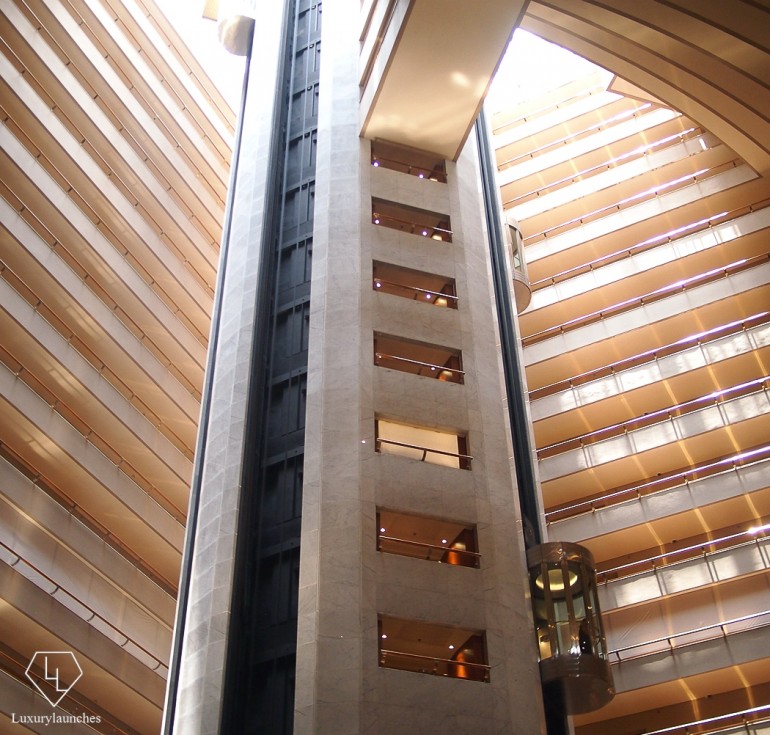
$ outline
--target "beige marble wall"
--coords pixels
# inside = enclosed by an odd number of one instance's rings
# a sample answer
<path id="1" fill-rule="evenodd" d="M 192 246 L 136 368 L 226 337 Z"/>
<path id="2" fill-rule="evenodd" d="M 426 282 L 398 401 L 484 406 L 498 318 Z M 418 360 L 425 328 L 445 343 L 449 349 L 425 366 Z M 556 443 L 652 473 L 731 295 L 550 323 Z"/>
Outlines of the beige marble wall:
<path id="1" fill-rule="evenodd" d="M 543 731 L 539 680 L 527 594 L 502 378 L 475 143 L 472 138 L 457 164 L 449 163 L 449 184 L 431 182 L 369 165 L 369 142 L 358 138 L 356 1 L 343 0 L 325 5 L 318 149 L 301 563 L 295 732 L 299 734 L 420 733 L 518 733 L 530 735 Z M 485 630 L 492 673 L 490 684 L 422 675 L 378 667 L 378 613 Z M 378 506 L 477 523 L 482 564 L 477 570 L 382 554 L 376 551 L 376 510 Z M 455 429 L 468 435 L 473 462 L 471 472 L 374 452 L 374 419 L 378 414 L 430 427 Z M 374 330 L 462 349 L 465 385 L 440 382 L 373 366 L 372 337 Z M 372 259 L 456 277 L 460 309 L 442 309 L 372 290 Z M 451 214 L 454 242 L 439 242 L 371 224 L 371 196 Z"/>
<path id="2" fill-rule="evenodd" d="M 358 2 L 345 0 L 324 5 L 316 183 L 303 501 L 295 711 L 295 732 L 352 735 L 363 732 L 359 721 L 363 696 L 362 657 L 366 648 L 361 611 L 364 606 L 361 563 L 364 519 L 373 503 L 362 501 L 368 492 L 360 483 L 360 459 L 371 447 L 362 444 L 361 407 L 372 401 L 360 376 L 362 334 L 360 329 L 362 262 L 360 243 L 365 194 L 360 183 L 358 124 L 358 94 L 356 85 Z"/>
<path id="3" fill-rule="evenodd" d="M 269 164 L 269 136 L 258 132 L 270 130 L 274 103 L 273 85 L 256 83 L 259 79 L 274 80 L 277 74 L 283 7 L 279 2 L 267 5 L 256 29 L 250 70 L 251 80 L 245 107 L 244 132 L 234 192 L 231 232 L 225 261 L 219 266 L 225 269 L 222 304 L 204 463 L 188 606 L 186 610 L 181 664 L 173 732 L 179 734 L 212 735 L 219 731 L 235 550 L 242 467 L 245 453 L 244 436 L 252 361 L 252 345 L 256 307 L 265 196 L 273 174 Z"/>

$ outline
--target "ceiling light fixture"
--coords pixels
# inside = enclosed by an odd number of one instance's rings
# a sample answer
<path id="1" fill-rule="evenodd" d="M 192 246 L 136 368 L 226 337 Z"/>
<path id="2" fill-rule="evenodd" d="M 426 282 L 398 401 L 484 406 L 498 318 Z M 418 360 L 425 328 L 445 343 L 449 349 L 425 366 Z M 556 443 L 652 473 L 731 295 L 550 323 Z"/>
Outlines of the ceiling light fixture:
<path id="1" fill-rule="evenodd" d="M 561 569 L 552 569 L 547 571 L 548 577 L 549 589 L 553 591 L 563 591 L 565 588 Z M 578 579 L 577 574 L 568 570 L 569 586 L 572 587 Z M 539 589 L 544 589 L 544 583 L 542 575 L 539 575 L 534 582 Z"/>
<path id="2" fill-rule="evenodd" d="M 746 533 L 753 534 L 759 533 L 761 532 L 770 530 L 770 522 L 761 526 L 754 526 L 748 529 Z"/>

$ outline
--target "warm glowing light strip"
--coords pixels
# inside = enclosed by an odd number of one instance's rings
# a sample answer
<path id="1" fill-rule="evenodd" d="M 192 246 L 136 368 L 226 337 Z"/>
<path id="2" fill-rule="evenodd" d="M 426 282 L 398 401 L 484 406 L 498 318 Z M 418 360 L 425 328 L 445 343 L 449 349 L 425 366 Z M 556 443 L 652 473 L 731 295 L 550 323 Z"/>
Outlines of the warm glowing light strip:
<path id="1" fill-rule="evenodd" d="M 656 730 L 647 732 L 647 735 L 664 735 L 667 733 L 674 733 L 678 731 L 688 731 L 688 728 L 716 723 L 733 718 L 741 718 L 741 722 L 737 723 L 732 727 L 743 727 L 748 724 L 757 724 L 764 720 L 758 720 L 747 721 L 745 716 L 763 712 L 770 711 L 770 704 L 755 707 L 714 717 L 706 718 Z M 710 731 L 715 735 L 717 731 Z"/>
<path id="2" fill-rule="evenodd" d="M 638 567 L 645 564 L 650 564 L 653 570 L 665 568 L 689 560 L 691 557 L 675 561 L 670 561 L 660 565 L 655 565 L 656 561 L 672 557 L 685 555 L 694 551 L 698 552 L 698 555 L 720 553 L 746 544 L 746 535 L 754 536 L 763 531 L 770 530 L 770 523 L 763 526 L 752 527 L 744 531 L 705 541 L 701 543 L 659 554 L 597 572 L 597 576 L 603 578 L 603 584 L 609 584 L 635 575 L 631 574 L 607 580 L 607 575 Z M 713 547 L 728 541 L 732 541 L 740 538 L 741 542 L 707 552 L 705 547 Z M 642 570 L 639 574 L 651 570 Z"/>
<path id="3" fill-rule="evenodd" d="M 600 120 L 592 125 L 535 148 L 530 148 L 518 155 L 506 160 L 498 162 L 498 170 L 501 171 L 513 165 L 519 160 L 532 158 L 552 148 L 558 148 L 573 142 L 579 138 L 591 135 L 598 131 L 603 131 L 614 124 L 635 117 L 640 113 L 652 107 L 652 103 L 645 103 L 637 107 L 622 112 L 606 120 Z"/>
<path id="4" fill-rule="evenodd" d="M 770 321 L 770 312 L 764 311 L 752 315 L 744 319 L 731 322 L 683 338 L 674 342 L 642 352 L 609 364 L 530 391 L 530 400 L 536 400 L 546 396 L 608 377 L 660 359 L 669 355 L 680 353 L 697 345 L 709 343 L 725 336 L 745 331 Z"/>
<path id="5" fill-rule="evenodd" d="M 729 636 L 724 627 L 755 620 L 762 617 L 768 617 L 768 622 L 749 628 L 745 628 L 734 633 L 742 632 L 759 627 L 765 627 L 770 625 L 770 610 L 765 610 L 747 615 L 676 633 L 671 634 L 650 640 L 632 644 L 624 647 L 610 650 L 609 654 L 615 654 L 618 662 L 631 659 L 621 659 L 620 654 L 624 652 L 660 643 L 667 643 L 669 651 L 673 653 L 677 647 L 674 643 L 675 639 L 721 628 L 722 637 Z M 691 644 L 681 643 L 680 647 L 715 639 L 720 636 L 714 636 L 709 638 L 701 638 Z M 640 658 L 649 655 L 653 655 L 662 652 L 657 650 L 637 655 L 630 658 Z"/>
<path id="6" fill-rule="evenodd" d="M 716 461 L 694 466 L 686 470 L 652 480 L 648 482 L 608 493 L 564 507 L 545 512 L 546 520 L 549 524 L 591 512 L 599 512 L 631 499 L 636 500 L 699 480 L 705 479 L 736 470 L 737 468 L 770 460 L 770 444 L 761 447 L 736 454 Z"/>
<path id="7" fill-rule="evenodd" d="M 571 173 L 567 176 L 555 181 L 549 181 L 548 185 L 525 192 L 503 202 L 504 208 L 515 207 L 517 201 L 531 197 L 535 198 L 545 196 L 566 185 L 590 178 L 594 172 L 604 172 L 610 167 L 617 167 L 619 163 L 627 162 L 635 158 L 640 158 L 660 147 L 666 147 L 670 143 L 680 143 L 703 134 L 702 128 L 691 127 L 685 130 L 665 137 L 650 143 L 642 145 L 627 153 L 612 157 L 597 164 Z"/>
<path id="8" fill-rule="evenodd" d="M 565 221 L 556 223 L 544 230 L 528 234 L 524 239 L 525 244 L 535 238 L 546 237 L 552 232 L 570 226 L 576 226 L 610 213 L 616 213 L 642 201 L 652 199 L 661 195 L 671 189 L 677 188 L 683 185 L 689 186 L 702 180 L 705 174 L 714 175 L 724 169 L 734 167 L 733 161 L 726 164 L 699 170 L 633 194 L 620 200 L 611 202 L 594 210 L 587 212 L 582 212 L 577 216 Z"/>
<path id="9" fill-rule="evenodd" d="M 718 267 L 687 278 L 681 279 L 662 287 L 608 306 L 602 309 L 579 316 L 560 324 L 552 326 L 524 337 L 522 341 L 525 347 L 616 315 L 645 305 L 692 288 L 700 286 L 745 270 L 770 260 L 770 254 L 766 253 L 748 258 L 743 258 L 723 266 Z"/>
<path id="10" fill-rule="evenodd" d="M 770 375 L 766 375 L 756 379 L 718 390 L 700 397 L 676 404 L 624 421 L 538 448 L 537 455 L 539 459 L 607 439 L 669 420 L 673 420 L 689 413 L 693 413 L 723 400 L 732 400 L 749 394 L 766 390 Z"/>
<path id="11" fill-rule="evenodd" d="M 565 270 L 532 283 L 533 290 L 552 285 L 583 273 L 611 263 L 621 258 L 625 258 L 642 252 L 662 243 L 673 241 L 686 233 L 694 233 L 709 229 L 717 224 L 719 220 L 726 220 L 728 215 L 732 215 L 729 219 L 734 219 L 741 214 L 755 211 L 745 207 L 731 212 L 723 211 L 706 218 L 675 228 L 620 250 L 615 251 L 574 267 Z"/>

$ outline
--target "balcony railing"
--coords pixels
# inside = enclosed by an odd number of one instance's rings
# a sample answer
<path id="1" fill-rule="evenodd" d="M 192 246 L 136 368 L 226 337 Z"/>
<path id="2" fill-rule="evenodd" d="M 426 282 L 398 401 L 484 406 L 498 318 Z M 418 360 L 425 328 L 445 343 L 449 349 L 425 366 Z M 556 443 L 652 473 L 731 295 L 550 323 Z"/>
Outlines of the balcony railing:
<path id="1" fill-rule="evenodd" d="M 446 308 L 457 309 L 458 303 L 456 284 L 452 276 L 412 269 L 394 264 L 381 261 L 374 261 L 372 265 L 372 282 L 374 290 L 413 300 L 427 304 Z"/>
<path id="2" fill-rule="evenodd" d="M 770 537 L 760 536 L 759 533 L 770 530 L 770 523 L 766 525 L 681 548 L 613 567 L 597 572 L 598 583 L 606 584 L 647 573 L 654 572 L 691 561 L 700 558 L 706 561 L 719 554 L 748 546 L 759 546 L 765 542 L 770 543 Z"/>
<path id="3" fill-rule="evenodd" d="M 418 165 L 410 162 L 380 155 L 378 156 L 372 154 L 371 161 L 373 167 L 382 167 L 415 176 L 421 179 L 425 179 L 436 182 L 445 183 L 447 180 L 446 171 L 438 167 L 430 167 Z"/>
<path id="4" fill-rule="evenodd" d="M 623 436 L 639 429 L 675 420 L 683 416 L 754 394 L 765 393 L 770 389 L 770 376 L 763 376 L 758 378 L 705 395 L 639 416 L 574 437 L 542 447 L 537 450 L 537 459 L 543 459 L 619 436 Z"/>
<path id="5" fill-rule="evenodd" d="M 702 719 L 647 732 L 647 735 L 688 735 L 693 732 L 693 728 L 698 728 L 697 732 L 701 735 L 759 735 L 770 731 L 770 717 L 763 717 L 762 715 L 770 712 L 770 704 L 716 716 Z M 762 726 L 762 730 L 756 729 Z"/>
<path id="6" fill-rule="evenodd" d="M 34 564 L 23 558 L 4 542 L 0 541 L 0 548 L 7 564 L 48 594 L 57 601 L 151 670 L 162 676 L 167 675 L 168 667 L 164 662 L 135 639 L 130 637 L 118 627 L 97 611 L 81 600 L 78 594 L 71 592 Z"/>
<path id="7" fill-rule="evenodd" d="M 408 293 L 410 297 L 416 300 L 435 305 L 440 307 L 457 308 L 458 297 L 454 295 L 419 287 L 411 286 L 379 278 L 373 278 L 373 288 L 376 290 L 382 290 L 387 293 L 396 293 L 396 295 L 403 295 L 397 291 L 402 291 Z"/>
<path id="8" fill-rule="evenodd" d="M 762 311 L 740 320 L 733 321 L 661 346 L 637 354 L 538 388 L 530 390 L 529 395 L 532 401 L 619 374 L 627 370 L 650 364 L 669 356 L 687 351 L 697 346 L 707 345 L 731 335 L 749 332 L 756 327 L 770 323 L 770 312 Z"/>
<path id="9" fill-rule="evenodd" d="M 446 162 L 437 154 L 380 140 L 372 140 L 371 145 L 371 162 L 373 167 L 389 169 L 430 181 L 443 183 L 447 182 Z"/>
<path id="10" fill-rule="evenodd" d="M 429 237 L 434 240 L 448 242 L 452 241 L 452 230 L 442 226 L 423 221 L 418 221 L 408 220 L 383 213 L 373 212 L 372 217 L 373 224 L 380 225 L 401 231 L 426 237 Z"/>
<path id="11" fill-rule="evenodd" d="M 626 661 L 666 652 L 674 653 L 676 649 L 721 638 L 726 638 L 730 635 L 754 629 L 770 626 L 770 610 L 767 610 L 688 630 L 610 650 L 609 654 L 616 657 L 616 662 Z M 727 631 L 729 626 L 735 626 L 735 630 Z"/>
<path id="12" fill-rule="evenodd" d="M 490 682 L 490 665 L 427 656 L 399 651 L 380 649 L 380 666 L 414 672 L 484 682 Z"/>
<path id="13" fill-rule="evenodd" d="M 532 283 L 532 287 L 535 291 L 589 272 L 619 261 L 624 260 L 666 243 L 670 242 L 728 224 L 739 218 L 770 206 L 770 200 L 764 200 L 752 204 L 723 211 L 709 217 L 698 220 L 635 243 L 623 249 L 609 253 L 551 275 Z"/>
<path id="14" fill-rule="evenodd" d="M 637 500 L 675 488 L 685 486 L 702 479 L 733 472 L 745 467 L 770 460 L 770 444 L 761 447 L 717 460 L 713 462 L 697 465 L 681 471 L 640 484 L 620 489 L 559 508 L 546 511 L 545 516 L 548 524 L 564 520 L 587 513 L 599 512 L 606 508 L 630 501 Z"/>
<path id="15" fill-rule="evenodd" d="M 464 469 L 471 469 L 472 456 L 457 452 L 451 452 L 413 444 L 377 437 L 375 444 L 377 452 L 382 452 L 382 445 L 397 447 L 410 450 L 414 450 L 416 456 L 411 458 L 417 459 L 422 462 L 431 461 L 429 458 L 434 455 L 438 457 L 445 457 L 457 460 L 459 468 Z"/>
<path id="16" fill-rule="evenodd" d="M 682 293 L 732 276 L 760 265 L 770 259 L 770 254 L 764 253 L 735 261 L 724 266 L 718 267 L 631 298 L 547 328 L 526 336 L 522 340 L 523 345 L 527 347 L 548 339 L 600 322 L 607 319 Z"/>
<path id="17" fill-rule="evenodd" d="M 432 544 L 384 535 L 378 535 L 377 550 L 435 562 L 475 568 L 479 568 L 481 556 L 479 553 L 449 546 Z"/>
<path id="18" fill-rule="evenodd" d="M 703 135 L 703 129 L 695 127 L 687 129 L 654 141 L 645 144 L 627 152 L 609 159 L 605 159 L 577 171 L 571 168 L 569 174 L 553 181 L 549 181 L 547 186 L 532 188 L 521 192 L 517 192 L 515 196 L 505 199 L 503 203 L 506 209 L 524 202 L 531 200 L 590 177 L 598 172 L 605 171 L 609 165 L 617 165 L 621 163 L 640 158 L 658 149 L 663 149 Z"/>
<path id="19" fill-rule="evenodd" d="M 375 353 L 375 365 L 382 367 L 388 367 L 388 361 L 392 361 L 397 363 L 395 369 L 419 375 L 420 376 L 434 378 L 443 381 L 461 384 L 464 382 L 464 371 L 437 364 L 430 363 L 395 355 L 382 353 Z"/>

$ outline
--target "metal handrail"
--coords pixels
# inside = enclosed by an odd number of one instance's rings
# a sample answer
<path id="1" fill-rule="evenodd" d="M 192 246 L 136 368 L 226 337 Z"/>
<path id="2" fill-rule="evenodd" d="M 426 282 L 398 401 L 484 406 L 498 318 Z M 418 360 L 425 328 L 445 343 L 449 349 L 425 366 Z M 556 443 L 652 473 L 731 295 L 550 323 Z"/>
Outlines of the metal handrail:
<path id="1" fill-rule="evenodd" d="M 706 547 L 712 547 L 730 540 L 752 536 L 755 532 L 747 530 L 741 532 L 663 553 L 603 570 L 597 572 L 597 578 L 603 578 L 599 583 L 606 585 L 616 581 L 643 574 L 650 571 L 655 571 L 691 561 L 696 558 L 708 558 L 713 555 L 754 544 L 759 545 L 760 541 L 766 540 L 770 541 L 770 537 L 756 536 L 743 541 L 719 548 L 706 550 Z M 620 571 L 637 567 L 644 564 L 650 564 L 650 569 L 645 569 L 609 579 L 605 578 L 609 575 Z M 654 562 L 668 557 L 679 556 L 694 551 L 702 552 L 680 559 L 674 560 L 658 565 Z"/>
<path id="2" fill-rule="evenodd" d="M 377 437 L 375 442 L 378 446 L 383 443 L 406 448 L 419 450 L 423 452 L 423 458 L 419 461 L 425 461 L 426 455 L 430 453 L 466 460 L 470 463 L 474 458 L 470 455 L 431 448 Z"/>
<path id="3" fill-rule="evenodd" d="M 590 383 L 658 360 L 691 349 L 696 346 L 705 345 L 727 336 L 742 333 L 763 325 L 770 321 L 770 311 L 763 311 L 742 319 L 731 322 L 637 354 L 611 363 L 532 390 L 529 394 L 531 400 L 537 400 L 565 390 Z"/>
<path id="4" fill-rule="evenodd" d="M 429 231 L 445 233 L 451 237 L 453 233 L 452 230 L 435 225 L 429 224 L 420 224 L 416 222 L 401 219 L 392 215 L 373 213 L 372 218 L 373 224 L 380 224 L 381 219 L 402 224 L 409 226 L 412 235 L 417 227 L 425 231 L 421 234 L 426 237 Z"/>
<path id="5" fill-rule="evenodd" d="M 379 278 L 373 278 L 373 288 L 379 288 L 378 284 L 387 284 L 387 285 L 415 292 L 418 294 L 424 294 L 448 299 L 456 304 L 458 300 L 458 296 L 422 288 L 398 283 Z"/>
<path id="6" fill-rule="evenodd" d="M 725 630 L 726 626 L 760 618 L 764 616 L 770 616 L 770 610 L 767 610 L 709 625 L 676 633 L 614 649 L 609 650 L 608 655 L 615 654 L 618 662 L 623 661 L 619 653 L 664 642 L 668 644 L 669 649 L 672 653 L 676 647 L 672 641 L 679 638 L 711 630 L 720 629 L 724 638 L 728 635 Z M 689 644 L 683 642 L 682 647 L 707 640 L 713 640 L 720 636 L 714 636 L 707 639 L 702 639 Z M 663 652 L 660 650 L 640 655 L 631 658 L 638 658 Z M 770 619 L 765 624 L 756 627 L 764 627 L 770 624 Z"/>
<path id="7" fill-rule="evenodd" d="M 624 435 L 630 432 L 676 419 L 688 414 L 695 413 L 722 403 L 727 403 L 752 394 L 767 391 L 770 386 L 770 375 L 765 375 L 758 378 L 693 399 L 676 404 L 621 422 L 541 447 L 537 451 L 538 458 L 542 459 L 570 450 L 567 448 L 576 448 Z"/>
<path id="8" fill-rule="evenodd" d="M 459 377 L 463 377 L 466 373 L 462 370 L 451 368 L 437 364 L 429 363 L 386 353 L 377 352 L 375 355 L 375 360 L 380 359 L 390 359 L 422 367 L 430 368 L 431 370 L 444 371 L 448 371 Z"/>
<path id="9" fill-rule="evenodd" d="M 698 127 L 691 127 L 682 131 L 640 146 L 628 152 L 577 171 L 572 171 L 566 176 L 551 182 L 545 187 L 540 187 L 522 192 L 516 196 L 505 200 L 503 203 L 506 208 L 521 200 L 538 196 L 538 192 L 545 190 L 554 191 L 566 185 L 581 179 L 599 171 L 605 171 L 608 164 L 617 164 L 628 159 L 638 158 L 662 146 L 667 146 L 678 138 L 680 143 L 696 138 L 703 135 L 703 130 Z"/>
<path id="10" fill-rule="evenodd" d="M 22 557 L 4 542 L 0 540 L 0 545 L 12 555 L 16 557 L 16 561 L 8 565 L 13 569 L 20 562 L 28 567 L 54 587 L 53 591 L 47 593 L 53 598 L 57 592 L 61 592 L 90 614 L 90 617 L 79 616 L 88 624 L 96 618 L 125 639 L 122 644 L 114 641 L 117 645 L 125 650 L 125 646 L 130 643 L 155 662 L 155 666 L 150 669 L 157 672 L 161 667 L 168 668 L 164 662 L 113 624 L 92 608 L 83 602 L 38 567 Z"/>
<path id="11" fill-rule="evenodd" d="M 396 651 L 387 649 L 380 649 L 380 653 L 382 657 L 389 655 L 400 656 L 416 660 L 420 660 L 429 661 L 436 664 L 440 663 L 457 666 L 463 666 L 477 669 L 488 674 L 491 668 L 489 664 L 481 664 L 473 662 L 459 661 L 437 657 L 432 657 L 400 651 Z"/>
<path id="12" fill-rule="evenodd" d="M 546 521 L 550 522 L 552 516 L 567 513 L 567 517 L 557 520 L 565 520 L 586 513 L 603 511 L 606 506 L 595 507 L 598 504 L 603 504 L 610 500 L 609 508 L 632 499 L 640 499 L 676 487 L 680 487 L 691 482 L 721 475 L 768 460 L 769 456 L 761 456 L 753 462 L 739 463 L 744 459 L 764 454 L 770 455 L 770 445 L 765 445 L 756 449 L 706 464 L 698 466 L 664 477 L 658 478 L 645 483 L 613 492 L 545 513 Z M 709 474 L 702 474 L 706 471 L 716 468 L 727 467 Z M 701 475 L 691 480 L 689 476 L 697 473 Z M 624 499 L 628 494 L 634 497 Z M 657 486 L 661 489 L 649 489 Z"/>
<path id="13" fill-rule="evenodd" d="M 458 549 L 446 546 L 432 544 L 394 537 L 378 535 L 378 549 L 380 541 L 391 541 L 397 543 L 409 545 L 443 552 L 449 552 L 467 555 L 479 561 L 482 555 L 478 552 L 475 552 L 464 549 Z"/>
<path id="14" fill-rule="evenodd" d="M 526 336 L 522 340 L 525 347 L 565 333 L 609 318 L 639 307 L 644 306 L 697 287 L 725 278 L 753 267 L 770 259 L 770 254 L 763 254 L 743 258 L 723 266 L 706 271 L 653 290 L 608 306 L 602 309 L 579 316 L 557 325 L 551 326 Z"/>
<path id="15" fill-rule="evenodd" d="M 730 726 L 730 728 L 748 725 L 760 724 L 770 721 L 766 718 L 748 721 L 745 716 L 770 710 L 770 704 L 755 707 L 735 712 L 694 721 L 664 728 L 648 732 L 647 735 L 663 735 L 681 730 L 687 730 L 692 727 L 698 727 L 732 718 L 739 717 L 743 719 L 742 723 Z M 708 732 L 716 735 L 724 730 L 709 730 Z"/>
<path id="16" fill-rule="evenodd" d="M 380 155 L 372 155 L 371 162 L 373 167 L 379 167 L 381 162 L 398 165 L 399 169 L 392 168 L 393 170 L 407 169 L 403 172 L 410 175 L 414 175 L 422 179 L 443 183 L 447 183 L 447 174 L 445 170 L 413 164 L 409 162 Z M 384 167 L 390 168 L 388 165 Z"/>
<path id="17" fill-rule="evenodd" d="M 609 118 L 592 124 L 564 136 L 532 148 L 527 147 L 525 151 L 513 157 L 500 161 L 497 166 L 501 172 L 513 166 L 518 161 L 522 159 L 528 160 L 542 153 L 550 148 L 557 148 L 582 137 L 594 134 L 598 131 L 624 120 L 635 117 L 645 110 L 652 108 L 652 103 L 646 102 L 627 110 L 624 110 Z"/>
<path id="18" fill-rule="evenodd" d="M 540 279 L 533 283 L 533 288 L 538 290 L 567 280 L 575 276 L 592 271 L 626 258 L 642 253 L 651 248 L 666 242 L 672 243 L 681 236 L 689 236 L 729 223 L 734 219 L 764 208 L 766 204 L 756 209 L 749 205 L 719 212 L 709 217 L 694 221 L 629 246 L 624 249 L 615 251 L 570 268 L 548 277 Z"/>
<path id="19" fill-rule="evenodd" d="M 643 201 L 648 201 L 684 184 L 691 184 L 698 183 L 705 179 L 734 168 L 740 159 L 736 158 L 716 165 L 704 168 L 628 196 L 623 199 L 608 204 L 595 210 L 581 213 L 565 221 L 553 225 L 544 230 L 528 235 L 524 242 L 538 236 L 546 237 L 552 232 L 573 225 L 586 223 L 599 218 L 607 213 L 621 211 Z"/>

